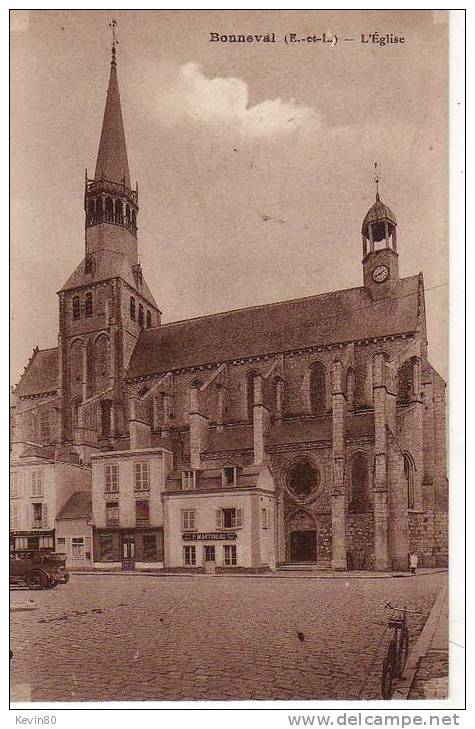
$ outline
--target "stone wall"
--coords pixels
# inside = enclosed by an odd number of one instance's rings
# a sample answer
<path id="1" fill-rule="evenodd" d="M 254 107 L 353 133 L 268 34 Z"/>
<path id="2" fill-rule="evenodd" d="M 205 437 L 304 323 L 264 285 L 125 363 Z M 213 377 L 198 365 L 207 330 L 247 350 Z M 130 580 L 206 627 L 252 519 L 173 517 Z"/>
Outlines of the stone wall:
<path id="1" fill-rule="evenodd" d="M 374 521 L 372 511 L 359 514 L 348 514 L 347 523 L 347 548 L 348 568 L 351 569 L 351 562 L 352 560 L 354 569 L 374 569 Z"/>
<path id="2" fill-rule="evenodd" d="M 420 513 L 414 512 L 409 512 L 409 548 L 411 552 L 415 550 L 419 557 L 419 566 L 424 567 L 444 567 L 448 566 L 448 516 L 447 512 L 438 512 L 429 511 Z"/>

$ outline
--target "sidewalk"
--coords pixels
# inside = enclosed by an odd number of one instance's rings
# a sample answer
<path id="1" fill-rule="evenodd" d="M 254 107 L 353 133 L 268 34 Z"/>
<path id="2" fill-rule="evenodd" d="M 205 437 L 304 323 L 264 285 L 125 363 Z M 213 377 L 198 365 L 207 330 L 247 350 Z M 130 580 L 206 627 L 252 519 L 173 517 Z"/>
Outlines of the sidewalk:
<path id="1" fill-rule="evenodd" d="M 448 695 L 448 588 L 444 587 L 437 597 L 425 626 L 409 656 L 404 673 L 397 685 L 392 698 L 397 699 L 446 699 Z"/>
<path id="2" fill-rule="evenodd" d="M 273 578 L 332 579 L 376 579 L 407 578 L 416 579 L 420 576 L 442 572 L 446 572 L 448 568 L 423 568 L 418 570 L 416 577 L 408 572 L 347 571 L 343 572 L 327 570 L 282 570 L 263 572 L 241 572 L 232 570 L 208 574 L 201 572 L 184 570 L 175 572 L 164 570 L 104 570 L 100 569 L 92 570 L 70 571 L 70 575 L 94 575 L 117 576 L 129 576 L 133 577 L 140 576 L 159 577 L 214 578 L 233 577 L 252 578 L 256 579 L 263 578 Z"/>

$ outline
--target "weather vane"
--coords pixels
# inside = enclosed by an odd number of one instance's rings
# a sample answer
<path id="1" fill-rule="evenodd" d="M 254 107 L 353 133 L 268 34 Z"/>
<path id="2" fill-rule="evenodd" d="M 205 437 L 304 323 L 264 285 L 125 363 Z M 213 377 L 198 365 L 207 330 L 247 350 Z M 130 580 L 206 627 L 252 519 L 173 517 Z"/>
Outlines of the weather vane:
<path id="1" fill-rule="evenodd" d="M 374 181 L 376 185 L 376 200 L 379 201 L 379 183 L 381 180 L 381 174 L 378 169 L 378 163 L 374 161 Z"/>
<path id="2" fill-rule="evenodd" d="M 116 47 L 119 43 L 117 39 L 116 32 L 115 30 L 117 26 L 117 22 L 115 19 L 111 19 L 113 20 L 109 23 L 109 27 L 111 28 L 112 36 L 112 55 L 113 61 L 115 61 Z"/>

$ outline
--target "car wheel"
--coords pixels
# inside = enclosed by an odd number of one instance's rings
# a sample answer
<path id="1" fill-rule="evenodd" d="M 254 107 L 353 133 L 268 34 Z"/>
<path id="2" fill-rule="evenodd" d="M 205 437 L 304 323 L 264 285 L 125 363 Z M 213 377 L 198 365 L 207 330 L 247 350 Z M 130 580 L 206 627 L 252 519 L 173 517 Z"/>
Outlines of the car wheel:
<path id="1" fill-rule="evenodd" d="M 59 583 L 59 581 L 58 580 L 50 579 L 48 582 L 47 586 L 46 584 L 46 589 L 51 589 L 56 587 Z"/>
<path id="2" fill-rule="evenodd" d="M 70 576 L 71 575 L 67 574 L 63 576 L 62 581 L 63 584 L 67 584 L 69 582 Z"/>
<path id="3" fill-rule="evenodd" d="M 48 585 L 48 581 L 47 577 L 43 571 L 39 570 L 33 570 L 27 574 L 25 579 L 27 586 L 31 589 L 45 589 Z"/>

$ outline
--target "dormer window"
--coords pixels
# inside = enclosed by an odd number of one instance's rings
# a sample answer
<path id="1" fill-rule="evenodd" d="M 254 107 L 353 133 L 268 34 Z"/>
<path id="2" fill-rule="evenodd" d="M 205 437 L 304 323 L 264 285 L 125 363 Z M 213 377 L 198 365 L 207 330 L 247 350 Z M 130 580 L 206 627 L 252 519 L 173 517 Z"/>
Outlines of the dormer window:
<path id="1" fill-rule="evenodd" d="M 222 482 L 224 488 L 235 487 L 237 484 L 237 468 L 234 466 L 223 467 L 222 474 Z"/>
<path id="2" fill-rule="evenodd" d="M 88 317 L 92 317 L 93 313 L 93 305 L 92 292 L 87 292 L 85 298 L 85 316 Z"/>
<path id="3" fill-rule="evenodd" d="M 182 472 L 182 490 L 185 491 L 196 490 L 196 471 L 192 470 L 186 470 Z"/>

